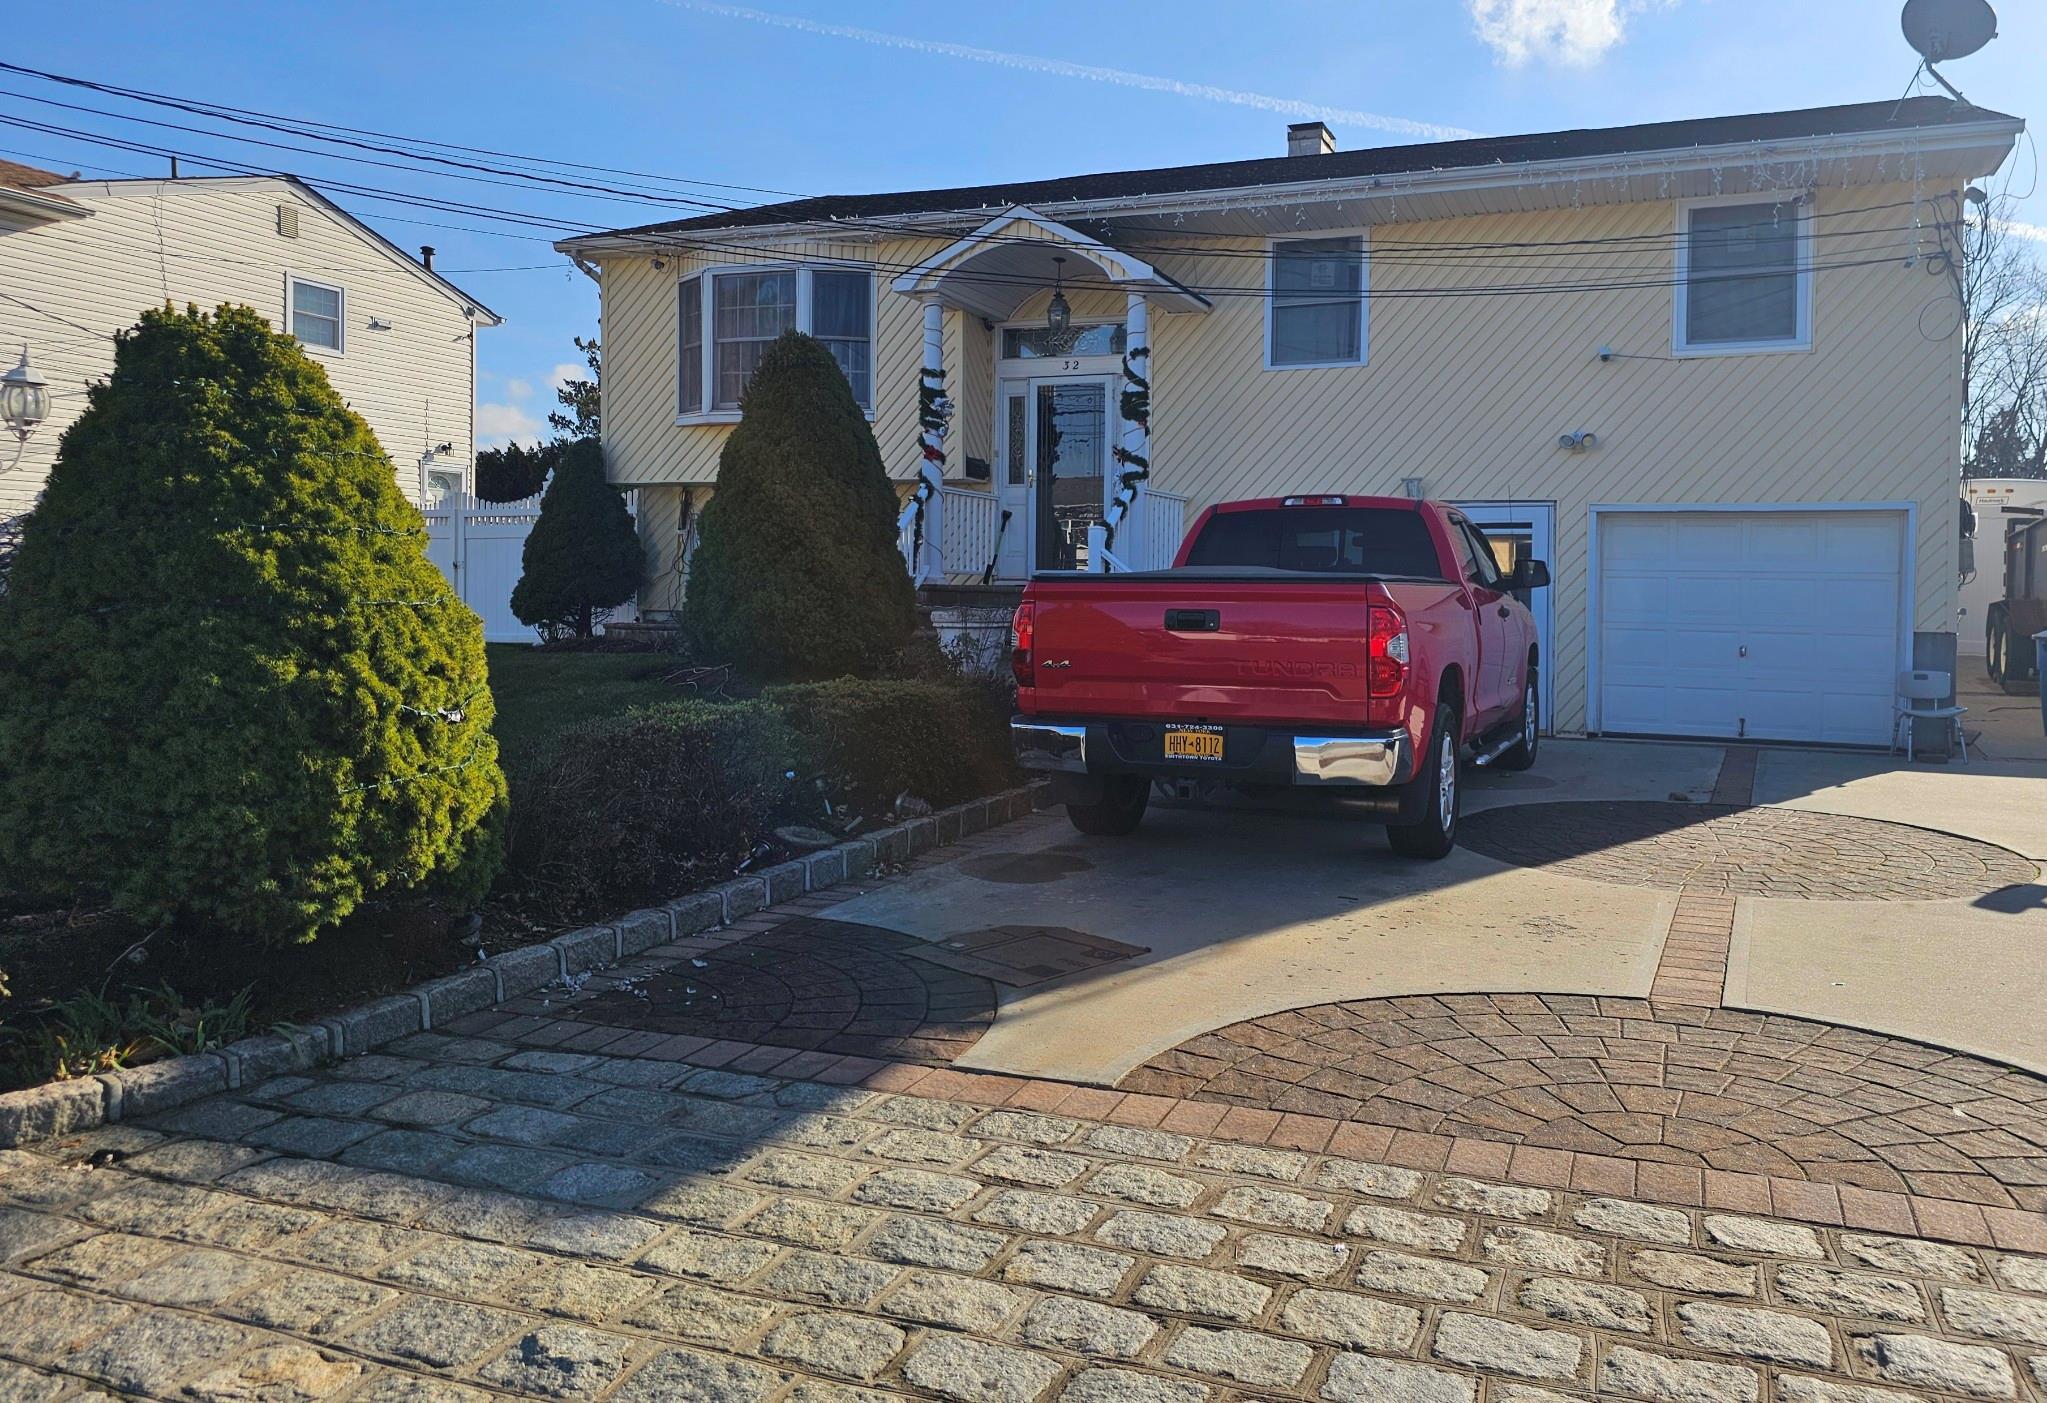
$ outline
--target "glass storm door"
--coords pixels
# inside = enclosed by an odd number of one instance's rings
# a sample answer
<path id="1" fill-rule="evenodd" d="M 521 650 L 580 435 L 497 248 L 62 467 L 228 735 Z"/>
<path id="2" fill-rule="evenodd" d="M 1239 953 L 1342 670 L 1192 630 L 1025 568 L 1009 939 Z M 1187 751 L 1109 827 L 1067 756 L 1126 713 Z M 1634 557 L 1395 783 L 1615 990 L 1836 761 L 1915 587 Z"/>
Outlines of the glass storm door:
<path id="1" fill-rule="evenodd" d="M 1030 381 L 1030 440 L 1032 471 L 1033 565 L 1038 570 L 1086 569 L 1088 527 L 1105 519 L 1107 461 L 1110 447 L 1109 381 L 1099 378 L 1079 379 Z"/>

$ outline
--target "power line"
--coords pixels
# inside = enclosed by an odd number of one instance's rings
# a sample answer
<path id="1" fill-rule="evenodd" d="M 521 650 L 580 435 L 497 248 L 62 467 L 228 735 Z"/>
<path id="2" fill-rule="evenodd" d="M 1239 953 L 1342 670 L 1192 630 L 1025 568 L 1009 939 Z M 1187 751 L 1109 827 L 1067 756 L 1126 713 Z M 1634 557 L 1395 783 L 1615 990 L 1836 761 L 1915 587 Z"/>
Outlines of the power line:
<path id="1" fill-rule="evenodd" d="M 103 83 L 0 61 L 0 69 L 68 86 L 79 87 L 135 101 L 174 108 L 227 121 L 244 120 L 250 125 L 280 124 L 273 129 L 323 140 L 337 140 L 302 129 L 313 128 L 355 137 L 367 137 L 508 160 L 641 179 L 794 198 L 797 192 L 696 178 L 673 176 L 457 144 L 304 118 L 298 118 L 206 100 L 182 98 L 150 90 Z"/>
<path id="2" fill-rule="evenodd" d="M 253 110 L 229 108 L 222 104 L 202 103 L 138 89 L 123 88 L 0 62 L 0 70 L 9 70 L 52 81 L 119 95 L 138 101 L 149 101 L 230 121 L 239 120 L 230 113 L 249 114 Z M 462 165 L 469 169 L 490 171 L 524 180 L 539 180 L 568 192 L 588 198 L 613 199 L 636 199 L 654 203 L 665 203 L 671 200 L 696 204 L 725 212 L 739 212 L 737 207 L 698 200 L 688 197 L 662 194 L 658 198 L 644 189 L 633 191 L 540 175 L 535 173 L 454 162 L 449 164 Z M 327 152 L 314 152 L 301 147 L 293 147 L 167 123 L 71 104 L 55 103 L 51 100 L 30 97 L 30 100 L 111 117 L 117 120 L 135 121 L 213 136 L 226 140 L 243 141 L 311 154 L 323 155 L 333 159 L 362 161 L 367 164 L 404 170 L 413 168 Z M 1676 234 L 1656 234 L 1621 236 L 1610 236 L 1604 239 L 1548 241 L 1542 244 L 1524 242 L 1519 244 L 1472 244 L 1461 246 L 1472 248 L 1514 248 L 1540 246 L 1556 248 L 1585 247 L 1649 241 L 1665 242 L 1674 237 L 1681 240 L 1690 236 L 1680 231 Z M 319 140 L 334 140 L 318 132 L 303 130 L 310 126 L 342 131 L 359 131 L 334 124 L 317 122 L 308 119 L 278 118 L 270 122 L 251 120 L 249 124 Z M 879 220 L 840 220 L 826 219 L 801 222 L 832 229 L 856 228 L 875 233 L 900 236 L 908 232 L 900 226 Z M 1179 250 L 1200 253 L 1213 257 L 1252 257 L 1262 259 L 1265 255 L 1255 251 L 1219 249 Z M 439 159 L 401 148 L 370 146 L 364 143 L 348 143 L 415 159 Z M 1036 239 L 995 236 L 980 236 L 986 242 L 1034 243 Z M 498 153 L 505 159 L 536 163 L 548 162 L 549 158 L 502 153 Z M 405 141 L 417 145 L 444 145 L 423 139 L 382 134 L 389 140 Z M 1742 226 L 1728 226 L 1714 232 L 1714 237 L 1722 237 Z M 648 230 L 641 237 L 654 240 L 662 237 L 662 230 Z M 1411 246 L 1417 249 L 1447 246 L 1416 243 Z M 1383 243 L 1390 247 L 1407 241 L 1388 240 Z M 650 179 L 681 179 L 668 177 L 646 176 Z M 1893 207 L 1901 207 L 1910 202 L 1894 202 Z M 1163 246 L 1154 246 L 1158 252 L 1167 252 Z M 500 181 L 484 181 L 491 184 L 506 184 Z M 1841 213 L 1830 211 L 1828 217 Z M 1385 198 L 1398 197 L 1390 193 Z"/>

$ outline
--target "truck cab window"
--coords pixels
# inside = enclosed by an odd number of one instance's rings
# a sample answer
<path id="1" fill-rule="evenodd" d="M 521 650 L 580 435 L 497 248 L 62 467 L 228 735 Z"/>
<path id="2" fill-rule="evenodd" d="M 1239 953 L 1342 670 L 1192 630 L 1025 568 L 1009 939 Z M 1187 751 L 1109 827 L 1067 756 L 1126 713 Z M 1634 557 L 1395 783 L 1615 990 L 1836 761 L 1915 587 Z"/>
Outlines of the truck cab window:
<path id="1" fill-rule="evenodd" d="M 1289 507 L 1262 510 L 1219 513 L 1212 517 L 1190 548 L 1188 566 L 1255 568 L 1334 573 L 1366 573 L 1435 579 L 1441 575 L 1435 548 L 1420 513 L 1396 509 L 1327 507 Z"/>

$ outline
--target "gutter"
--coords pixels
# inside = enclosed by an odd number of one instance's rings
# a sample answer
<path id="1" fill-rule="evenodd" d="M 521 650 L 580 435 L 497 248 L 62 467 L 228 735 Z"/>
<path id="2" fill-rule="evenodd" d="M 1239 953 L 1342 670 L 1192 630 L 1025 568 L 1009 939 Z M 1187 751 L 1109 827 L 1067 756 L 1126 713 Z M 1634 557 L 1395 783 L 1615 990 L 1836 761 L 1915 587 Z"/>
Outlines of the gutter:
<path id="1" fill-rule="evenodd" d="M 1851 159 L 1880 154 L 1922 155 L 2013 141 L 2026 127 L 2021 120 L 1913 128 L 1914 139 L 1902 141 L 1898 132 L 1839 134 L 1766 142 L 1753 141 L 1476 167 L 1440 168 L 1354 177 L 1339 181 L 1326 179 L 1066 201 L 1041 201 L 1030 206 L 1046 217 L 1077 218 L 1206 212 L 1239 204 L 1270 204 L 1291 199 L 1316 203 L 1515 188 L 1551 180 L 1689 173 L 1729 165 Z M 573 257 L 645 251 L 651 244 L 687 248 L 692 241 L 724 243 L 770 242 L 831 229 L 839 238 L 944 232 L 966 218 L 983 223 L 997 207 L 857 217 L 858 229 L 824 219 L 768 225 L 739 225 L 580 236 L 555 243 L 554 248 Z"/>

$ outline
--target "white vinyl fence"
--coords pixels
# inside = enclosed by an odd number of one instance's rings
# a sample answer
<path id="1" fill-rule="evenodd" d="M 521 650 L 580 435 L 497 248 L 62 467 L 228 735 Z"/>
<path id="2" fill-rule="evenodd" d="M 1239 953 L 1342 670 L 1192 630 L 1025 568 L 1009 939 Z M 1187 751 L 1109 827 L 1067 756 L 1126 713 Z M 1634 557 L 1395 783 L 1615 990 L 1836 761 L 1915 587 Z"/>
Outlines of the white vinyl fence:
<path id="1" fill-rule="evenodd" d="M 450 494 L 424 508 L 428 524 L 428 555 L 465 602 L 481 617 L 487 642 L 532 643 L 539 639 L 535 630 L 519 621 L 510 607 L 510 597 L 522 574 L 523 547 L 528 533 L 539 517 L 540 495 L 509 503 L 482 502 L 467 494 Z M 630 602 L 610 612 L 612 622 L 637 618 Z M 628 512 L 636 512 L 635 493 L 625 493 Z"/>

